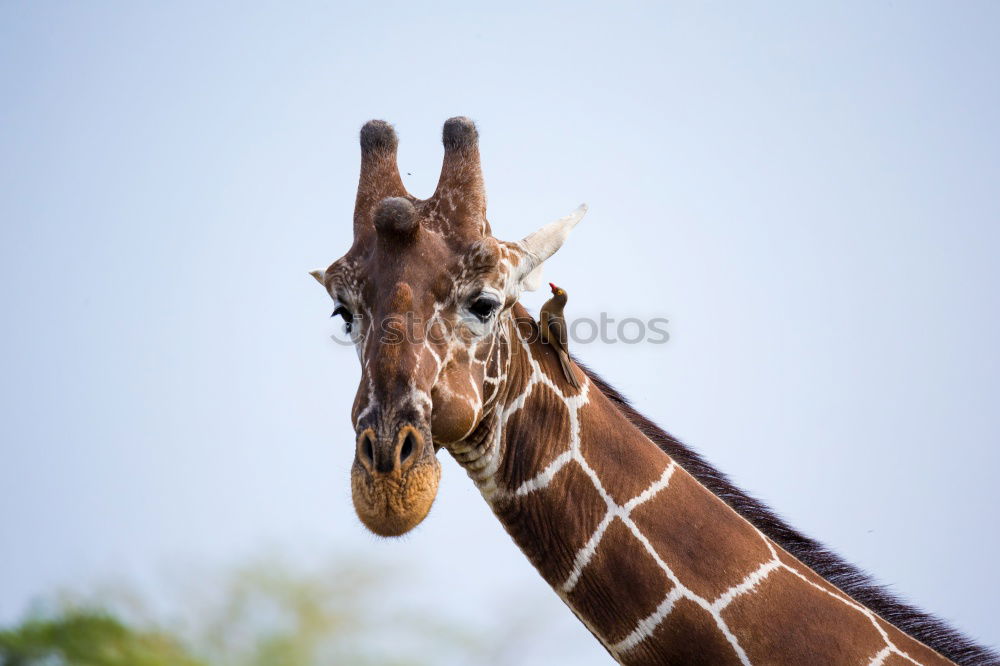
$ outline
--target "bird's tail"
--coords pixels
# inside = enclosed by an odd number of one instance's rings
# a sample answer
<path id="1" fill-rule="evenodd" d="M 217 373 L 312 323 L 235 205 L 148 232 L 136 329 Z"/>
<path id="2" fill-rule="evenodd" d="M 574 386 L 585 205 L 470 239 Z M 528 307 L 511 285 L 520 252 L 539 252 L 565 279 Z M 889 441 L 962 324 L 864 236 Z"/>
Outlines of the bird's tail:
<path id="1" fill-rule="evenodd" d="M 572 364 L 567 353 L 561 351 L 558 355 L 563 372 L 568 382 L 575 388 L 579 388 L 580 385 L 573 370 Z"/>

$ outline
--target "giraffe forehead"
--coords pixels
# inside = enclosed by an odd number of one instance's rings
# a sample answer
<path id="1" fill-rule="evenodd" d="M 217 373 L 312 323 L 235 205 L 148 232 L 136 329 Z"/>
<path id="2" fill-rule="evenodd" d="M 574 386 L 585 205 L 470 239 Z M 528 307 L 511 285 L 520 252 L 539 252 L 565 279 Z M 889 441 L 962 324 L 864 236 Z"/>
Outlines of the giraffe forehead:
<path id="1" fill-rule="evenodd" d="M 491 237 L 467 243 L 427 230 L 414 243 L 377 248 L 355 248 L 327 269 L 326 278 L 332 295 L 372 308 L 393 311 L 434 310 L 438 311 L 469 295 L 476 289 L 491 285 L 502 289 L 509 268 L 503 246 Z M 401 292 L 400 285 L 406 285 L 409 291 Z"/>

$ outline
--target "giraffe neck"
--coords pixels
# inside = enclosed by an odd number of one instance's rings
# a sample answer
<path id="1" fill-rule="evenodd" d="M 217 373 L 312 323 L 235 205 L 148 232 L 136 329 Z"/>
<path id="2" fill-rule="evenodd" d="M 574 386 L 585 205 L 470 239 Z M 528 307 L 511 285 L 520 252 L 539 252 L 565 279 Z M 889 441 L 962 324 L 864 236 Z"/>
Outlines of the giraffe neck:
<path id="1" fill-rule="evenodd" d="M 550 585 L 618 661 L 639 664 L 690 663 L 733 664 L 778 663 L 938 664 L 951 662 L 859 604 L 773 542 L 711 492 L 641 432 L 591 380 L 574 390 L 563 379 L 554 350 L 538 341 L 536 323 L 517 305 L 491 364 L 500 370 L 496 389 L 478 429 L 451 451 L 476 483 L 509 534 Z"/>

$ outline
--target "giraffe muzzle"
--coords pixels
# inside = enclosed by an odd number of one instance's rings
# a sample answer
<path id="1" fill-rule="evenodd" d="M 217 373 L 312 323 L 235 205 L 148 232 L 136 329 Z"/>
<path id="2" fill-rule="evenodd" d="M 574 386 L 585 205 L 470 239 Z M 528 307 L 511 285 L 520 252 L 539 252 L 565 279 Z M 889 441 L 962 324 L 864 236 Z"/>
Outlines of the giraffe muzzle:
<path id="1" fill-rule="evenodd" d="M 426 517 L 435 498 L 440 477 L 440 467 L 429 439 L 419 428 L 411 424 L 403 424 L 387 435 L 379 436 L 374 428 L 366 427 L 358 434 L 355 459 L 352 469 L 352 496 L 356 512 L 364 525 L 379 536 L 399 536 L 411 530 Z"/>

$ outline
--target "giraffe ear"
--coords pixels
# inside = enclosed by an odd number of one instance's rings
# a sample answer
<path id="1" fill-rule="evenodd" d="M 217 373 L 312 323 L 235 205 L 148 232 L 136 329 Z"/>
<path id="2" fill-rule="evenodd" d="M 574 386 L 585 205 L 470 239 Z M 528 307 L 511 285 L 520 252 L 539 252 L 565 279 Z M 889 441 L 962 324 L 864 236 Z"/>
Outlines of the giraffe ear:
<path id="1" fill-rule="evenodd" d="M 520 288 L 529 291 L 536 289 L 541 285 L 542 267 L 544 262 L 558 250 L 565 241 L 571 231 L 587 212 L 587 204 L 581 204 L 578 208 L 568 215 L 548 224 L 521 240 L 517 245 L 523 252 L 523 257 L 518 267 Z"/>
<path id="2" fill-rule="evenodd" d="M 543 264 L 539 264 L 536 268 L 527 273 L 521 280 L 521 287 L 522 291 L 536 291 L 542 284 Z"/>
<path id="3" fill-rule="evenodd" d="M 324 276 L 324 272 L 320 270 L 313 270 L 308 273 L 314 278 L 322 285 L 325 287 Z"/>

